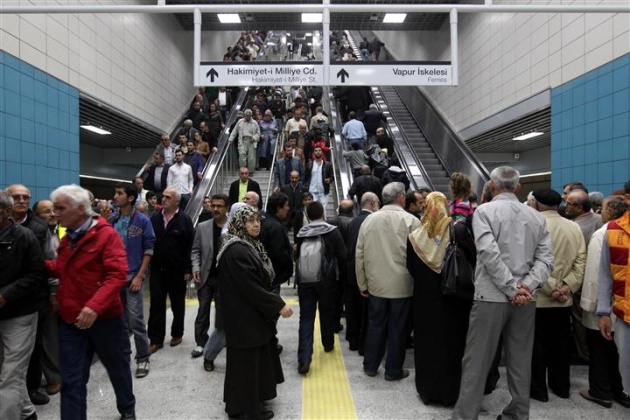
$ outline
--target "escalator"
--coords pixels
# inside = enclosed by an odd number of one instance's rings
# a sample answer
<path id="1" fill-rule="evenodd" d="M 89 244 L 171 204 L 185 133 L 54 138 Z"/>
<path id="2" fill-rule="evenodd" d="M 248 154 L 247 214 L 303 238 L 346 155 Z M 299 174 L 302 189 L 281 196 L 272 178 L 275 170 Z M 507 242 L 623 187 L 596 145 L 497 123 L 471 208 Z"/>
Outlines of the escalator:
<path id="1" fill-rule="evenodd" d="M 462 172 L 470 177 L 474 190 L 479 196 L 484 183 L 490 178 L 487 170 L 465 143 L 461 140 L 418 87 L 371 86 L 372 100 L 388 118 L 387 131 L 396 144 L 397 154 L 403 168 L 406 169 L 413 184 L 418 188 L 425 186 L 450 196 L 449 187 L 450 174 L 454 172 Z M 362 39 L 361 33 L 356 31 L 350 32 L 346 31 L 351 46 L 358 59 L 363 60 L 354 39 Z"/>

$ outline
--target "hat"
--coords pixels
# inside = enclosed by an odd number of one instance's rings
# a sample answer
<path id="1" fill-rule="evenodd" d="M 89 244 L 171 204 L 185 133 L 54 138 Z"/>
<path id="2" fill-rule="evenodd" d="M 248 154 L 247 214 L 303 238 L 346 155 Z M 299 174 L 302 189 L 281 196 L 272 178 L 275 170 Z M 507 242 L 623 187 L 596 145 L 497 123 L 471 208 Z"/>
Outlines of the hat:
<path id="1" fill-rule="evenodd" d="M 539 203 L 550 206 L 558 206 L 562 202 L 562 198 L 560 194 L 556 191 L 550 188 L 541 188 L 534 191 L 533 194 L 534 197 Z"/>

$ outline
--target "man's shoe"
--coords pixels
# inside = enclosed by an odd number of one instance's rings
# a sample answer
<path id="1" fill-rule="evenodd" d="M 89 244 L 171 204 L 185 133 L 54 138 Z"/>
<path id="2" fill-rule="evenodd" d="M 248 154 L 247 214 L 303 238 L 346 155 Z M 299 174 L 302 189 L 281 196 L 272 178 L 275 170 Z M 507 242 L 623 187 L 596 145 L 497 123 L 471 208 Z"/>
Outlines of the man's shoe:
<path id="1" fill-rule="evenodd" d="M 401 370 L 400 374 L 396 376 L 391 376 L 385 375 L 385 380 L 390 381 L 395 381 L 400 380 L 406 378 L 410 375 L 410 371 L 406 369 L 402 369 L 404 370 Z"/>
<path id="2" fill-rule="evenodd" d="M 135 377 L 138 378 L 142 378 L 146 377 L 149 373 L 149 371 L 150 363 L 148 359 L 147 361 L 137 363 L 137 368 L 135 373 Z"/>
<path id="3" fill-rule="evenodd" d="M 163 348 L 163 344 L 157 344 L 153 343 L 155 344 L 150 344 L 150 351 L 152 354 L 156 352 L 160 349 Z"/>
<path id="4" fill-rule="evenodd" d="M 612 406 L 612 401 L 603 399 L 597 398 L 591 395 L 589 391 L 589 390 L 584 389 L 586 390 L 580 390 L 579 393 L 583 398 L 590 401 L 600 405 L 606 408 L 611 408 Z"/>
<path id="5" fill-rule="evenodd" d="M 341 323 L 335 328 L 335 333 L 339 333 L 339 332 L 343 331 L 344 327 Z"/>
<path id="6" fill-rule="evenodd" d="M 302 374 L 303 375 L 308 373 L 310 369 L 310 363 L 305 363 L 303 364 L 299 364 L 298 367 L 298 373 Z"/>
<path id="7" fill-rule="evenodd" d="M 370 371 L 364 370 L 364 372 L 367 376 L 372 377 L 373 377 L 377 375 L 377 371 Z"/>
<path id="8" fill-rule="evenodd" d="M 201 346 L 197 346 L 192 350 L 191 354 L 192 358 L 197 358 L 203 355 L 203 347 Z"/>
<path id="9" fill-rule="evenodd" d="M 332 346 L 328 346 L 324 347 L 324 351 L 328 353 L 334 350 L 334 345 L 330 345 Z"/>
<path id="10" fill-rule="evenodd" d="M 278 355 L 282 354 L 283 350 L 283 346 L 279 344 L 277 344 L 277 353 Z"/>
<path id="11" fill-rule="evenodd" d="M 45 394 L 41 392 L 37 391 L 34 391 L 29 393 L 29 397 L 31 401 L 34 405 L 44 405 L 49 403 L 50 402 L 50 398 Z"/>
<path id="12" fill-rule="evenodd" d="M 212 372 L 215 368 L 215 366 L 213 360 L 205 359 L 204 357 L 204 362 L 203 364 L 204 370 L 208 372 Z"/>
<path id="13" fill-rule="evenodd" d="M 38 419 L 37 414 L 38 413 L 34 412 L 33 413 L 24 419 L 25 420 L 36 420 Z"/>
<path id="14" fill-rule="evenodd" d="M 258 416 L 258 419 L 263 420 L 269 420 L 273 418 L 274 416 L 274 412 L 271 410 L 264 410 L 260 412 Z"/>
<path id="15" fill-rule="evenodd" d="M 170 346 L 173 347 L 174 347 L 182 343 L 182 337 L 172 337 L 172 338 L 170 341 Z"/>
<path id="16" fill-rule="evenodd" d="M 530 398 L 537 401 L 542 402 L 548 402 L 549 400 L 548 395 L 539 395 L 534 393 L 530 393 Z"/>
<path id="17" fill-rule="evenodd" d="M 128 411 L 121 414 L 120 420 L 135 420 L 136 418 L 135 411 L 131 410 L 133 411 Z"/>
<path id="18" fill-rule="evenodd" d="M 630 396 L 624 392 L 621 393 L 623 394 L 617 395 L 613 395 L 613 400 L 626 408 L 630 408 Z"/>
<path id="19" fill-rule="evenodd" d="M 62 383 L 60 382 L 54 382 L 52 383 L 47 385 L 46 387 L 46 391 L 48 395 L 53 395 L 59 393 L 61 389 Z"/>

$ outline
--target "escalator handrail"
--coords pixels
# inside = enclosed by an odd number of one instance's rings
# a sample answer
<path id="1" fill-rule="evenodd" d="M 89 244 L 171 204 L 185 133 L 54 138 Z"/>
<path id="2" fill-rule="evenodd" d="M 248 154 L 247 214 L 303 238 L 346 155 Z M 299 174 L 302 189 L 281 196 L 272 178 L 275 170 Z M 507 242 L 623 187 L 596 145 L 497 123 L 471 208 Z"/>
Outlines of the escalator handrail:
<path id="1" fill-rule="evenodd" d="M 267 205 L 269 198 L 273 192 L 274 178 L 276 167 L 277 158 L 279 154 L 283 149 L 285 139 L 284 138 L 284 132 L 283 127 L 280 127 L 279 131 L 276 137 L 275 148 L 273 154 L 271 163 L 269 167 L 269 176 L 267 184 L 266 196 L 260 198 L 263 202 L 263 209 L 266 210 Z M 276 121 L 280 121 L 277 118 Z"/>
<path id="2" fill-rule="evenodd" d="M 204 169 L 202 178 L 195 189 L 186 208 L 186 212 L 191 218 L 195 226 L 202 209 L 201 203 L 203 202 L 203 198 L 212 190 L 221 171 L 225 171 L 224 164 L 226 157 L 230 152 L 229 135 L 230 128 L 236 121 L 238 117 L 237 115 L 239 110 L 246 106 L 246 100 L 250 95 L 249 88 L 242 89 L 233 107 L 217 142 L 217 147 L 220 151 L 211 155 Z"/>
<path id="3" fill-rule="evenodd" d="M 346 198 L 346 195 L 349 190 L 353 180 L 351 169 L 347 161 L 343 156 L 343 152 L 347 150 L 346 142 L 341 138 L 342 125 L 341 116 L 337 110 L 336 100 L 328 87 L 324 87 L 324 92 L 323 96 L 329 99 L 321 104 L 328 115 L 329 121 L 334 130 L 334 136 L 331 140 L 331 163 L 333 166 L 334 180 L 337 199 L 338 206 L 342 200 Z M 336 168 L 338 168 L 339 177 L 336 176 L 337 174 Z"/>

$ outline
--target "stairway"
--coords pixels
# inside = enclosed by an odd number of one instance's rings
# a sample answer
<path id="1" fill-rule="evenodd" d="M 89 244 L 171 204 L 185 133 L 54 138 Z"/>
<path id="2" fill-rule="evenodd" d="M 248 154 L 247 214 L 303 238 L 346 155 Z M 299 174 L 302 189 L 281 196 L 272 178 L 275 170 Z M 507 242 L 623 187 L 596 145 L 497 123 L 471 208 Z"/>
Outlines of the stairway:
<path id="1" fill-rule="evenodd" d="M 402 101 L 394 87 L 388 86 L 380 86 L 380 92 L 387 103 L 392 116 L 396 121 L 401 132 L 408 142 L 418 159 L 425 169 L 434 190 L 439 191 L 449 196 L 449 185 L 450 179 L 448 174 L 425 136 L 406 106 Z"/>

